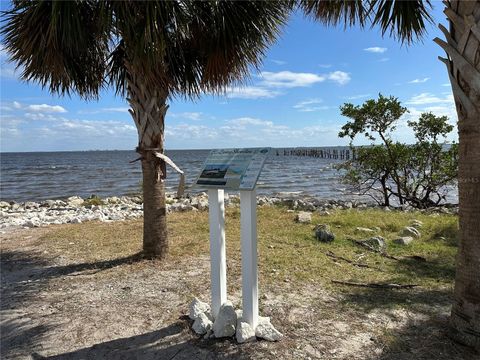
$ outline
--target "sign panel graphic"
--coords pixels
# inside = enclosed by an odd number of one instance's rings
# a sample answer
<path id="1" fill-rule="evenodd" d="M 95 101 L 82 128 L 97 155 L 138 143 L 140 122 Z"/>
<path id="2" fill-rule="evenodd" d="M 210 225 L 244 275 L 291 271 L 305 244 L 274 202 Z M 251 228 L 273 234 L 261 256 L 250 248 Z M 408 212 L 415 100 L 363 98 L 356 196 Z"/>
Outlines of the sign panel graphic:
<path id="1" fill-rule="evenodd" d="M 228 189 L 233 190 L 253 190 L 255 186 L 267 156 L 271 148 L 238 148 L 234 149 L 218 149 L 212 150 L 206 160 L 199 177 L 195 184 L 200 187 Z"/>

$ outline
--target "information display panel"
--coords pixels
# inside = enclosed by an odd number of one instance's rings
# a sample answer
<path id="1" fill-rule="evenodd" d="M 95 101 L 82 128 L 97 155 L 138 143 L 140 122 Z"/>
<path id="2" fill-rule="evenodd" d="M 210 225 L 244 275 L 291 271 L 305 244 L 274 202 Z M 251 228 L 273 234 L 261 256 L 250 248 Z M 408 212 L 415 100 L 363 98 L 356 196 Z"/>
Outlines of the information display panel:
<path id="1" fill-rule="evenodd" d="M 195 184 L 199 187 L 223 189 L 236 190 L 252 190 L 254 189 L 267 156 L 271 148 L 236 148 L 234 149 L 218 149 L 212 150 L 207 158 L 199 176 Z"/>

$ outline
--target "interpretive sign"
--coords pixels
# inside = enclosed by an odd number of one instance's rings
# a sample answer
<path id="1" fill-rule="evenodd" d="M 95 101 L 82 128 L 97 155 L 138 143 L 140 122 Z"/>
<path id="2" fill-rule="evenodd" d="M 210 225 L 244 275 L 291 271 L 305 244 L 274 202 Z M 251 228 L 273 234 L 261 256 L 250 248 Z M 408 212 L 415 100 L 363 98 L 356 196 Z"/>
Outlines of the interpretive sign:
<path id="1" fill-rule="evenodd" d="M 207 158 L 200 174 L 195 184 L 202 187 L 235 190 L 253 190 L 255 186 L 267 156 L 271 148 L 236 148 L 234 149 L 218 149 L 212 150 Z"/>
<path id="2" fill-rule="evenodd" d="M 227 302 L 226 270 L 225 215 L 224 190 L 240 190 L 240 205 L 241 219 L 240 223 L 242 262 L 242 296 L 243 318 L 254 330 L 258 322 L 258 286 L 257 263 L 257 235 L 256 194 L 255 187 L 270 148 L 238 148 L 234 149 L 220 149 L 212 150 L 207 158 L 196 182 L 196 186 L 208 188 L 210 237 L 211 287 L 212 311 L 214 317 L 218 316 L 221 306 Z"/>

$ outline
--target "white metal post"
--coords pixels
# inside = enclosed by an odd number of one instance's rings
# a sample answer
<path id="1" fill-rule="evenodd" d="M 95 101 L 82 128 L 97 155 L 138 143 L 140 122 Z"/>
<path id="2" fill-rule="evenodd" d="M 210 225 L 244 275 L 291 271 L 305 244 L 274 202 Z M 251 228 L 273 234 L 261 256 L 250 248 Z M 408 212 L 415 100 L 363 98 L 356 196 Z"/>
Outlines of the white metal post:
<path id="1" fill-rule="evenodd" d="M 224 189 L 212 189 L 208 191 L 209 211 L 210 239 L 211 282 L 212 316 L 216 317 L 222 304 L 226 302 L 227 298 L 226 283 L 226 259 L 225 236 L 225 225 Z"/>
<path id="2" fill-rule="evenodd" d="M 242 263 L 242 294 L 243 316 L 244 321 L 249 323 L 254 330 L 258 322 L 258 286 L 257 263 L 257 242 L 256 193 L 254 189 L 253 191 L 240 191 L 241 225 L 241 241 Z"/>

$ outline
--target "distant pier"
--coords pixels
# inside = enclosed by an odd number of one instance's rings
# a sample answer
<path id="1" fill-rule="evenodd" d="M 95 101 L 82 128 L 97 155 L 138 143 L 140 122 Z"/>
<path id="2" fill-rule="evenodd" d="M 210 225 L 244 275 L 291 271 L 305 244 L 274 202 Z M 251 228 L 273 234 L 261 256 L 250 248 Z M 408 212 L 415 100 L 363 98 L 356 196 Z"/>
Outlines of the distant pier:
<path id="1" fill-rule="evenodd" d="M 342 149 L 334 148 L 285 148 L 283 149 L 276 149 L 276 156 L 294 156 L 311 157 L 325 159 L 348 160 L 352 159 L 355 155 L 353 151 L 349 148 Z"/>

